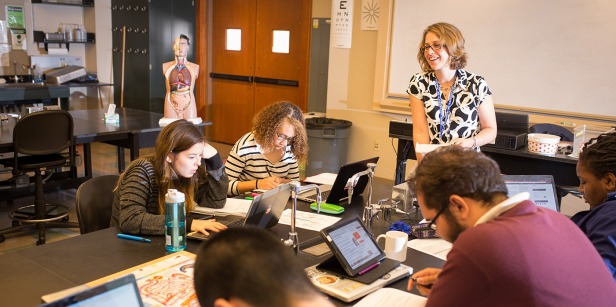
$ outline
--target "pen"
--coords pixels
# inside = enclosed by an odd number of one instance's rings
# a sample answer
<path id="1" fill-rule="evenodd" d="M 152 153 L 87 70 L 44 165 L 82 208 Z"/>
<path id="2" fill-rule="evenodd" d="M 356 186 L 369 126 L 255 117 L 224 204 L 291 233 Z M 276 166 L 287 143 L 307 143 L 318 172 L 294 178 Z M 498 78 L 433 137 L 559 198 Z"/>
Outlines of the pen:
<path id="1" fill-rule="evenodd" d="M 358 275 L 362 275 L 372 269 L 376 267 L 381 263 L 379 262 L 376 263 L 359 272 Z"/>
<path id="2" fill-rule="evenodd" d="M 150 243 L 151 241 L 151 240 L 146 238 L 135 236 L 124 234 L 117 234 L 117 237 L 123 239 L 133 240 L 138 241 Z"/>
<path id="3" fill-rule="evenodd" d="M 245 197 L 246 200 L 252 200 L 255 198 L 251 197 Z"/>

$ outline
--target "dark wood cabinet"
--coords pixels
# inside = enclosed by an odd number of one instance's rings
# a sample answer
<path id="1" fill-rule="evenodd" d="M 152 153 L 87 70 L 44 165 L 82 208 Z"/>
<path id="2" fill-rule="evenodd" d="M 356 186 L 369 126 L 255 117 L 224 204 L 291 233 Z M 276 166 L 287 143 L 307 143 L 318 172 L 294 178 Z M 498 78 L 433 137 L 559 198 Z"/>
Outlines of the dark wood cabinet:
<path id="1" fill-rule="evenodd" d="M 112 14 L 112 35 L 114 91 L 116 105 L 123 101 L 124 107 L 149 111 L 163 114 L 164 98 L 166 92 L 165 81 L 162 69 L 162 63 L 174 60 L 172 46 L 174 39 L 181 34 L 185 34 L 191 39 L 188 60 L 195 63 L 195 22 L 196 16 L 195 1 L 189 0 L 112 0 L 111 4 Z M 124 75 L 124 83 L 122 87 L 122 71 Z"/>

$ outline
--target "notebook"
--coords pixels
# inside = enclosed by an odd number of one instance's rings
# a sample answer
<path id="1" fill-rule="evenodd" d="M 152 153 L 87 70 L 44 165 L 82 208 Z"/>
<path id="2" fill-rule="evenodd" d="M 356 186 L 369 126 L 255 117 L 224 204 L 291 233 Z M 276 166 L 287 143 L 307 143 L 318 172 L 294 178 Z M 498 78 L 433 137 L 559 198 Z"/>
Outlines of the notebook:
<path id="1" fill-rule="evenodd" d="M 502 175 L 508 190 L 508 196 L 510 197 L 519 193 L 524 192 L 530 193 L 530 200 L 534 202 L 537 206 L 547 208 L 555 211 L 559 211 L 559 207 L 555 183 L 552 175 Z"/>
<path id="2" fill-rule="evenodd" d="M 129 274 L 114 280 L 112 280 L 103 284 L 77 293 L 71 294 L 61 299 L 48 303 L 39 305 L 39 307 L 66 307 L 70 306 L 91 307 L 142 307 L 144 306 L 134 274 Z"/>
<path id="3" fill-rule="evenodd" d="M 359 218 L 354 217 L 321 230 L 321 235 L 335 256 L 322 263 L 305 269 L 313 284 L 322 291 L 346 302 L 352 301 L 379 289 L 386 285 L 409 275 L 412 269 L 395 260 L 385 258 L 385 253 L 376 243 Z"/>
<path id="4" fill-rule="evenodd" d="M 333 184 L 334 185 L 320 185 L 322 199 L 324 203 L 335 204 L 339 204 L 343 201 L 348 199 L 348 192 L 345 188 L 348 180 L 356 173 L 366 170 L 368 162 L 377 164 L 379 157 L 374 157 L 372 158 L 343 165 L 340 169 Z M 362 194 L 368 182 L 368 176 L 361 176 L 353 190 L 353 195 L 358 195 Z M 310 190 L 299 194 L 298 199 L 303 201 L 312 202 L 316 202 L 316 191 L 312 189 Z"/>
<path id="5" fill-rule="evenodd" d="M 232 215 L 209 217 L 210 218 L 216 218 L 217 221 L 230 227 L 234 227 L 248 225 L 253 225 L 264 229 L 268 229 L 278 224 L 278 222 L 286 206 L 291 195 L 290 184 L 284 184 L 255 196 L 244 218 Z M 187 238 L 191 239 L 206 240 L 210 237 L 198 232 L 191 232 L 187 234 Z"/>

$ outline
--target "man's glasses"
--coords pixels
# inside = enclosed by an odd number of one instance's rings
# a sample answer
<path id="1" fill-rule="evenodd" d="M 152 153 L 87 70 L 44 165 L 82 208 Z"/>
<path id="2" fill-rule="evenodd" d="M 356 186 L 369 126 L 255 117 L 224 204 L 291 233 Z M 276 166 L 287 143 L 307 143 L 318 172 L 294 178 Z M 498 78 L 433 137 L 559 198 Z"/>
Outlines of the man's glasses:
<path id="1" fill-rule="evenodd" d="M 432 45 L 428 45 L 420 48 L 420 51 L 423 53 L 431 49 L 435 52 L 436 52 L 442 49 L 445 45 L 443 44 L 434 44 Z"/>
<path id="2" fill-rule="evenodd" d="M 429 223 L 425 228 L 426 229 L 431 229 L 436 230 L 436 225 L 435 223 L 438 218 L 449 206 L 447 205 L 440 209 L 435 216 Z"/>
<path id="3" fill-rule="evenodd" d="M 282 133 L 276 133 L 277 137 L 277 139 L 279 142 L 286 141 L 287 143 L 291 143 L 293 141 L 294 137 L 289 137 Z"/>

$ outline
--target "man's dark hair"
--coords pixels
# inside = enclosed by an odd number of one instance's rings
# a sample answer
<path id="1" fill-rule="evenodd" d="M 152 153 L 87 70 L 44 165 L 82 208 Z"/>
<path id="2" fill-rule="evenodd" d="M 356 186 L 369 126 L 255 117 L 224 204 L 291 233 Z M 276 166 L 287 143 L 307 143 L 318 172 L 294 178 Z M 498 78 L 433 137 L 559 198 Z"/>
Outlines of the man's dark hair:
<path id="1" fill-rule="evenodd" d="M 582 164 L 597 178 L 602 178 L 605 174 L 610 173 L 616 174 L 616 133 L 606 133 L 600 135 L 596 138 L 593 138 L 586 143 L 582 149 L 581 153 L 579 154 L 578 163 Z"/>
<path id="2" fill-rule="evenodd" d="M 418 165 L 413 175 L 409 178 L 408 182 L 411 190 L 422 192 L 426 208 L 441 209 L 449 204 L 449 197 L 454 194 L 480 201 L 487 205 L 492 203 L 492 199 L 497 195 L 501 194 L 507 195 L 507 188 L 503 180 L 497 163 L 487 156 L 472 149 L 455 146 L 446 146 L 434 151 L 426 155 Z"/>
<path id="3" fill-rule="evenodd" d="M 227 299 L 234 298 L 240 299 L 253 306 L 290 306 L 293 300 L 307 298 L 318 294 L 291 249 L 284 246 L 278 238 L 268 231 L 258 228 L 249 226 L 228 229 L 214 236 L 203 244 L 195 261 L 194 274 L 194 285 L 200 305 L 205 307 L 212 306 L 215 300 L 219 298 Z"/>

